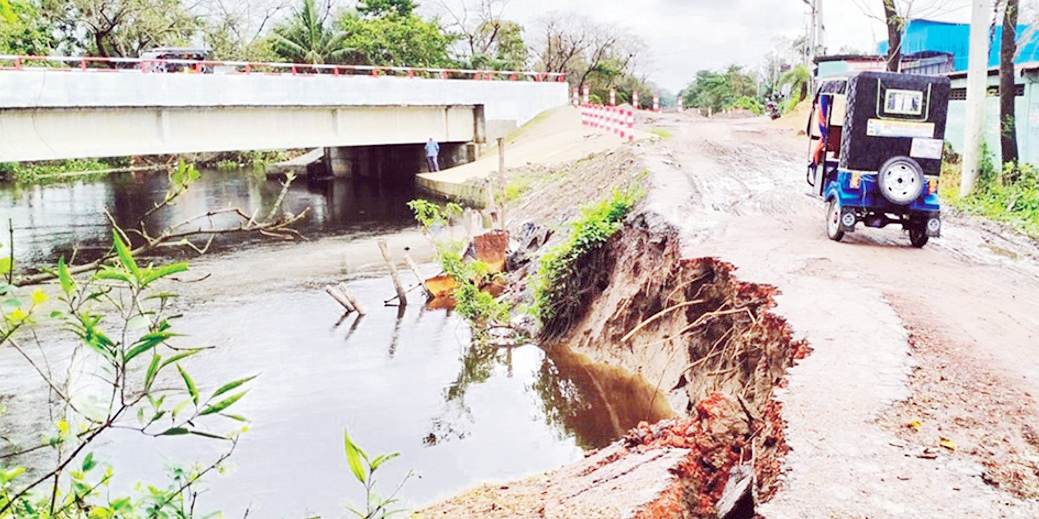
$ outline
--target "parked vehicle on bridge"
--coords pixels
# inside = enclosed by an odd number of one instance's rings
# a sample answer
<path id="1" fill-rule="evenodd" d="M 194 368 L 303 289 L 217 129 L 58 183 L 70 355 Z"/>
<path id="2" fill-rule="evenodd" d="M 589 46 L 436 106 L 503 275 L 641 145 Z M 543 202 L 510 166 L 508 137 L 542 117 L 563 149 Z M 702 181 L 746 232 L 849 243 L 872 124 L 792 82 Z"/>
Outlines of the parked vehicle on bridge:
<path id="1" fill-rule="evenodd" d="M 200 72 L 207 73 L 212 72 L 212 67 L 205 63 L 209 55 L 209 50 L 197 48 L 175 47 L 161 47 L 140 53 L 140 59 L 145 61 L 144 67 L 147 72 Z"/>
<path id="2" fill-rule="evenodd" d="M 931 237 L 941 236 L 940 203 L 937 192 L 942 159 L 950 85 L 949 78 L 884 72 L 862 72 L 847 78 L 823 80 L 816 91 L 807 130 L 811 144 L 807 180 L 814 194 L 826 201 L 826 228 L 829 239 L 839 241 L 861 221 L 866 227 L 879 228 L 899 223 L 908 233 L 913 247 L 923 247 Z"/>

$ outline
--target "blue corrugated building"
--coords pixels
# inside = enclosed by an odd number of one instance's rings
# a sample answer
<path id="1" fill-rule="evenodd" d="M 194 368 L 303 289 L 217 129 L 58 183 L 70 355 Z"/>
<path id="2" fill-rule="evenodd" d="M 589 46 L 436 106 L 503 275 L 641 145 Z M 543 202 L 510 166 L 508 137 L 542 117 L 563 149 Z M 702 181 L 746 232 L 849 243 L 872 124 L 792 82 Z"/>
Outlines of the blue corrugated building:
<path id="1" fill-rule="evenodd" d="M 953 55 L 953 71 L 965 71 L 968 67 L 970 25 L 925 20 L 910 20 L 903 34 L 902 47 L 902 55 L 910 55 L 925 52 L 947 53 Z M 1019 51 L 1014 63 L 1023 63 L 1039 61 L 1039 35 L 1026 25 L 1018 25 Z M 1002 26 L 990 28 L 990 44 L 989 67 L 998 66 L 1000 43 L 1002 36 Z M 884 41 L 878 47 L 878 52 L 882 57 L 887 54 L 888 42 Z"/>

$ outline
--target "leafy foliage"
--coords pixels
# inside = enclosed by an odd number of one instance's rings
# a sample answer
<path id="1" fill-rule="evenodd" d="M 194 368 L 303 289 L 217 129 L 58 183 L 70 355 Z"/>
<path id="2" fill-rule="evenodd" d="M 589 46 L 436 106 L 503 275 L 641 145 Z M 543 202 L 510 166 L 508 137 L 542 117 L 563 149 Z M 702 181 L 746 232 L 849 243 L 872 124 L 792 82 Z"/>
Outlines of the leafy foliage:
<path id="1" fill-rule="evenodd" d="M 411 17 L 417 5 L 413 0 L 361 0 L 357 8 L 358 12 L 365 16 L 374 18 L 394 15 L 401 17 Z"/>
<path id="2" fill-rule="evenodd" d="M 362 519 L 383 519 L 402 514 L 404 510 L 392 509 L 398 501 L 395 496 L 413 473 L 409 473 L 388 498 L 381 498 L 375 490 L 375 472 L 385 463 L 398 457 L 399 453 L 386 454 L 377 456 L 373 459 L 352 440 L 347 430 L 344 429 L 344 438 L 345 452 L 350 470 L 359 483 L 364 486 L 366 493 L 366 503 L 363 511 L 350 507 L 349 510 L 358 517 Z"/>
<path id="3" fill-rule="evenodd" d="M 943 166 L 941 197 L 946 201 L 961 210 L 1006 223 L 1034 238 L 1039 239 L 1039 169 L 1029 164 L 1006 163 L 1000 171 L 993 166 L 993 155 L 987 147 L 983 146 L 982 163 L 979 178 L 974 190 L 968 197 L 963 198 L 959 197 L 959 166 L 947 162 Z"/>
<path id="4" fill-rule="evenodd" d="M 0 178 L 7 177 L 21 184 L 45 184 L 66 181 L 70 178 L 68 174 L 107 170 L 120 166 L 122 162 L 118 159 L 71 159 L 67 160 L 13 163 L 0 163 Z M 82 176 L 75 179 L 81 180 Z"/>
<path id="5" fill-rule="evenodd" d="M 40 7 L 35 0 L 4 0 L 0 10 L 0 54 L 29 55 L 48 55 L 55 45 L 54 28 L 43 19 L 40 12 Z"/>
<path id="6" fill-rule="evenodd" d="M 456 302 L 455 309 L 475 326 L 478 334 L 486 327 L 508 322 L 512 306 L 506 301 L 481 290 L 482 285 L 493 280 L 493 276 L 484 262 L 463 257 L 465 243 L 446 237 L 437 237 L 449 223 L 449 215 L 460 214 L 462 210 L 461 206 L 451 203 L 444 208 L 425 200 L 418 199 L 408 202 L 416 218 L 433 240 L 436 251 L 436 258 L 445 273 L 453 278 L 458 285 L 452 295 Z"/>
<path id="7" fill-rule="evenodd" d="M 572 294 L 576 289 L 571 281 L 580 267 L 580 260 L 586 255 L 604 245 L 611 236 L 622 228 L 624 219 L 642 197 L 643 191 L 636 189 L 629 189 L 625 191 L 615 190 L 607 200 L 581 208 L 581 217 L 572 224 L 572 232 L 567 240 L 551 249 L 543 256 L 534 285 L 534 314 L 544 323 L 551 321 L 562 307 L 573 301 Z"/>
<path id="8" fill-rule="evenodd" d="M 316 7 L 314 0 L 303 0 L 302 6 L 294 11 L 290 19 L 274 28 L 272 38 L 272 48 L 278 57 L 290 62 L 315 64 L 338 63 L 347 50 L 343 48 L 344 35 L 330 24 L 328 13 L 320 13 Z"/>
<path id="9" fill-rule="evenodd" d="M 137 262 L 121 233 L 113 230 L 114 260 L 86 279 L 74 278 L 62 257 L 55 268 L 58 307 L 47 313 L 52 297 L 38 287 L 28 296 L 8 298 L 0 308 L 0 345 L 15 349 L 39 374 L 46 389 L 59 404 L 52 412 L 56 423 L 39 444 L 22 449 L 15 444 L 5 446 L 0 463 L 41 448 L 53 449 L 55 463 L 26 481 L 24 468 L 0 466 L 0 518 L 173 517 L 194 517 L 196 492 L 191 489 L 206 473 L 217 469 L 231 453 L 241 430 L 214 431 L 208 417 L 218 416 L 244 422 L 244 418 L 226 412 L 248 392 L 243 388 L 253 377 L 226 382 L 213 392 L 203 392 L 181 362 L 203 350 L 170 344 L 178 335 L 173 329 L 174 316 L 166 315 L 171 293 L 157 292 L 154 285 L 188 268 L 186 263 L 143 266 Z M 149 486 L 142 496 L 114 497 L 107 487 L 113 476 L 112 468 L 99 465 L 90 449 L 115 429 L 136 431 L 150 437 L 193 435 L 221 440 L 229 446 L 226 452 L 206 468 L 171 469 L 168 488 Z M 27 342 L 41 340 L 33 329 L 39 319 L 57 320 L 78 342 L 76 354 L 91 355 L 103 368 L 105 385 L 102 390 L 74 389 L 69 378 L 61 379 L 37 366 L 26 351 Z M 179 387 L 169 381 L 174 370 L 183 385 Z M 9 296 L 13 287 L 0 287 Z"/>
<path id="10" fill-rule="evenodd" d="M 457 66 L 448 54 L 448 49 L 459 37 L 445 31 L 436 20 L 427 21 L 413 14 L 399 15 L 392 10 L 388 15 L 372 18 L 361 17 L 349 13 L 337 21 L 338 29 L 343 34 L 341 39 L 343 64 L 446 68 Z"/>
<path id="11" fill-rule="evenodd" d="M 200 26 L 200 20 L 189 12 L 180 0 L 41 0 L 44 18 L 54 23 L 60 34 L 64 51 L 106 57 L 134 57 L 144 50 L 154 47 L 168 45 L 187 45 Z"/>
<path id="12" fill-rule="evenodd" d="M 753 100 L 757 97 L 757 82 L 755 78 L 744 71 L 741 67 L 733 65 L 722 72 L 717 72 L 706 70 L 699 71 L 691 84 L 685 89 L 683 99 L 686 106 L 707 109 L 716 112 L 731 108 L 744 107 L 749 104 L 760 105 L 758 101 L 748 102 L 748 99 Z"/>

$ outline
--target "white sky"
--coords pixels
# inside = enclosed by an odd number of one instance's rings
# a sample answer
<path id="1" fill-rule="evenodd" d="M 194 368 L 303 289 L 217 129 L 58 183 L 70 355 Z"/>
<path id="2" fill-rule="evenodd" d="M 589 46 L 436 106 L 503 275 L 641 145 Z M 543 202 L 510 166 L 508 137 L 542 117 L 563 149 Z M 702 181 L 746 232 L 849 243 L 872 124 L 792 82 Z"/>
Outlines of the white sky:
<path id="1" fill-rule="evenodd" d="M 734 64 L 755 68 L 762 63 L 766 54 L 775 46 L 777 37 L 794 38 L 805 32 L 810 10 L 803 0 L 511 0 L 505 8 L 504 18 L 514 20 L 529 28 L 540 15 L 550 11 L 575 11 L 600 22 L 623 26 L 641 38 L 649 48 L 648 59 L 643 68 L 650 80 L 674 92 L 686 87 L 698 70 L 716 70 Z M 886 40 L 886 30 L 880 21 L 865 15 L 859 5 L 866 5 L 874 16 L 880 16 L 883 0 L 823 0 L 823 15 L 826 28 L 826 47 L 832 54 L 846 46 L 862 52 L 874 52 L 877 42 Z M 915 11 L 930 19 L 968 23 L 970 15 L 970 0 L 915 0 Z M 431 4 L 438 0 L 425 0 Z"/>

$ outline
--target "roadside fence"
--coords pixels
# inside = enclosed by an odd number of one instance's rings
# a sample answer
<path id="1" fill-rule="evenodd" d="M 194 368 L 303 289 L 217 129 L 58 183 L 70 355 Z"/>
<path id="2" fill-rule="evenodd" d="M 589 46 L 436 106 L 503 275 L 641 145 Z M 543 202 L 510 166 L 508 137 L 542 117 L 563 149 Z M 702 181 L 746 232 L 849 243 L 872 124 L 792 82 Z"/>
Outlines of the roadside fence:
<path id="1" fill-rule="evenodd" d="M 634 111 L 630 108 L 586 104 L 582 104 L 580 108 L 583 125 L 611 131 L 629 142 L 634 142 Z"/>
<path id="2" fill-rule="evenodd" d="M 355 65 L 338 65 L 175 59 L 158 59 L 0 55 L 0 71 L 13 71 L 38 70 L 140 73 L 160 73 L 251 74 L 311 76 L 323 75 L 342 76 L 398 77 L 447 80 L 453 79 L 498 81 L 566 82 L 566 74 L 529 71 L 506 71 Z"/>

